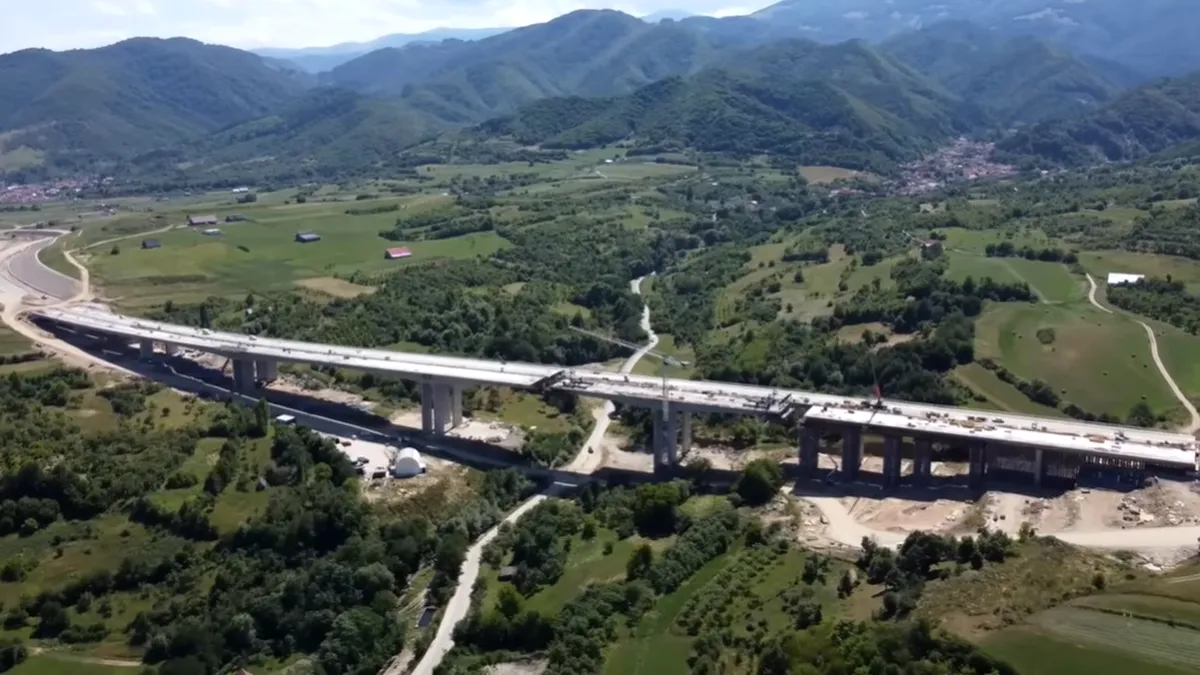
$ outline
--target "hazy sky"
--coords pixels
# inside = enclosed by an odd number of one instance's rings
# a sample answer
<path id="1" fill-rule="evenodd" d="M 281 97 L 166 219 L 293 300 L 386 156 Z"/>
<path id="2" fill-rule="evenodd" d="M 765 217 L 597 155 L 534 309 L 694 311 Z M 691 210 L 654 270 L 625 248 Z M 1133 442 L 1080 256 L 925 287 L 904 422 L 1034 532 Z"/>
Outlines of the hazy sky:
<path id="1" fill-rule="evenodd" d="M 135 36 L 186 37 L 245 48 L 321 46 L 350 41 L 365 41 L 390 33 L 415 33 L 439 27 L 473 28 L 521 26 L 543 21 L 577 9 L 611 7 L 639 16 L 681 5 L 693 13 L 719 16 L 743 14 L 772 3 L 766 0 L 456 0 L 36 0 L 0 0 L 0 47 L 0 53 L 33 47 L 60 49 L 95 47 Z"/>

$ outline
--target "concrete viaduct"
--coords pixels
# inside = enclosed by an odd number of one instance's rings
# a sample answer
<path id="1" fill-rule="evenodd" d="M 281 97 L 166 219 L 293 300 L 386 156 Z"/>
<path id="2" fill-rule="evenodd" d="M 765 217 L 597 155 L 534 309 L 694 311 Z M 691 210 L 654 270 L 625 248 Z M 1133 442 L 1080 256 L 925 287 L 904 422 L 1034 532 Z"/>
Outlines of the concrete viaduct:
<path id="1" fill-rule="evenodd" d="M 969 464 L 970 485 L 981 488 L 988 476 L 1001 471 L 1029 474 L 1036 484 L 1049 477 L 1073 480 L 1082 469 L 1104 469 L 1187 475 L 1198 471 L 1197 441 L 1191 436 L 1163 431 L 888 400 L 879 403 L 852 397 L 721 382 L 667 379 L 665 389 L 662 378 L 541 365 L 326 345 L 208 330 L 116 315 L 101 306 L 78 305 L 34 310 L 36 319 L 56 329 L 119 342 L 121 349 L 136 341 L 144 359 L 156 358 L 156 345 L 169 357 L 182 348 L 228 357 L 232 364 L 234 390 L 247 395 L 277 378 L 279 362 L 334 366 L 418 382 L 421 388 L 422 426 L 425 434 L 440 435 L 462 422 L 462 392 L 469 386 L 501 386 L 540 392 L 558 391 L 651 409 L 654 421 L 653 446 L 656 469 L 670 469 L 691 446 L 691 422 L 694 414 L 717 413 L 773 418 L 792 422 L 798 427 L 800 471 L 814 477 L 823 445 L 840 445 L 840 474 L 846 481 L 859 479 L 864 435 L 882 438 L 883 486 L 890 489 L 903 483 L 902 467 L 906 458 L 912 468 L 909 480 L 918 485 L 930 483 L 934 452 L 963 452 Z"/>

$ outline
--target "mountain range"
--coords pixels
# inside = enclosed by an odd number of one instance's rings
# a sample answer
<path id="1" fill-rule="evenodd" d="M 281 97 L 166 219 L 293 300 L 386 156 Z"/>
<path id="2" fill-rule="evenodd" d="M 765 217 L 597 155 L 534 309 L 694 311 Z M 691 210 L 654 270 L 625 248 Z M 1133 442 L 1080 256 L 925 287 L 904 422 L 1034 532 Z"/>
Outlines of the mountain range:
<path id="1" fill-rule="evenodd" d="M 342 174 L 386 166 L 408 147 L 456 129 L 474 127 L 468 138 L 507 136 L 523 143 L 572 148 L 620 141 L 641 152 L 662 148 L 744 153 L 766 152 L 883 171 L 953 135 L 1022 129 L 1003 146 L 1012 154 L 1116 159 L 1157 151 L 1162 144 L 1189 139 L 1186 94 L 1196 83 L 1186 77 L 1125 92 L 1144 78 L 1126 64 L 1077 53 L 1041 36 L 1011 36 L 993 27 L 950 21 L 895 35 L 875 45 L 857 39 L 830 44 L 795 36 L 809 27 L 767 18 L 788 9 L 786 2 L 754 17 L 691 17 L 650 22 L 610 10 L 573 12 L 546 23 L 467 40 L 417 41 L 376 50 L 315 76 L 278 55 L 261 55 L 185 40 L 134 39 L 101 49 L 64 52 L 32 50 L 0 56 L 0 170 L 18 178 L 49 172 L 76 172 L 123 166 L 164 175 L 175 171 L 216 176 L 248 168 L 272 175 Z M 1132 112 L 1137 104 L 1177 105 L 1160 117 L 1174 125 L 1158 132 L 1119 131 L 1128 152 L 1076 152 L 1091 136 L 1071 123 L 1112 130 L 1114 114 L 1141 128 Z M 1061 139 L 1069 148 L 1040 154 L 1048 139 Z"/>
<path id="2" fill-rule="evenodd" d="M 804 0 L 784 0 L 750 16 L 775 25 L 786 25 L 798 31 L 800 36 L 827 43 L 857 38 L 877 43 L 907 32 L 947 21 L 968 21 L 1005 37 L 1029 36 L 1047 39 L 1081 55 L 1095 56 L 1121 63 L 1146 76 L 1180 75 L 1200 69 L 1200 52 L 1194 47 L 1200 39 L 1200 3 L 1190 0 L 1018 0 Z"/>

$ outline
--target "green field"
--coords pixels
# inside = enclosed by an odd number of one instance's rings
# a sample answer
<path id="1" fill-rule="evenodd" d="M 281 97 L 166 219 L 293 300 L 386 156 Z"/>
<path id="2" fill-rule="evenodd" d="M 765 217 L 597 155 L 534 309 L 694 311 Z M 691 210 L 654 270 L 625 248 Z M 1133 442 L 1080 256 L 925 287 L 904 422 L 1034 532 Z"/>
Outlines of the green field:
<path id="1" fill-rule="evenodd" d="M 31 655 L 24 663 L 6 672 L 10 675 L 134 675 L 140 671 L 140 665 L 136 667 L 108 665 L 73 659 L 68 656 L 49 653 Z"/>
<path id="2" fill-rule="evenodd" d="M 1152 662 L 1091 642 L 1080 642 L 1051 635 L 1039 628 L 1020 627 L 1005 630 L 990 636 L 981 644 L 989 654 L 1007 662 L 1023 675 L 1060 675 L 1078 673 L 1092 675 L 1182 675 L 1196 671 Z M 1121 636 L 1112 636 L 1119 641 L 1111 644 L 1120 644 Z"/>
<path id="3" fill-rule="evenodd" d="M 1173 279 L 1185 283 L 1189 292 L 1195 294 L 1200 293 L 1200 264 L 1193 260 L 1179 257 L 1121 251 L 1103 251 L 1080 253 L 1080 262 L 1095 278 L 1098 284 L 1103 285 L 1109 273 L 1143 274 L 1149 277 L 1165 278 L 1169 276 Z"/>
<path id="4" fill-rule="evenodd" d="M 953 377 L 973 391 L 983 395 L 996 409 L 1010 412 L 1057 417 L 1065 416 L 1061 411 L 1034 402 L 1013 386 L 1001 380 L 991 371 L 976 363 L 957 367 L 952 373 Z"/>
<path id="5" fill-rule="evenodd" d="M 378 236 L 379 231 L 390 229 L 396 221 L 397 213 L 362 216 L 344 215 L 345 203 L 275 206 L 246 213 L 255 221 L 221 225 L 221 236 L 206 236 L 192 229 L 176 229 L 153 237 L 161 242 L 161 249 L 141 249 L 137 238 L 125 241 L 115 256 L 106 244 L 90 249 L 87 265 L 110 297 L 120 297 L 125 304 L 151 304 L 171 299 L 179 301 L 215 294 L 244 294 L 249 291 L 279 290 L 294 286 L 299 280 L 389 270 L 421 260 L 489 255 L 507 244 L 492 231 L 447 239 L 415 242 L 391 242 Z M 411 214 L 443 203 L 443 197 L 427 196 L 400 200 Z M 402 261 L 385 260 L 384 250 L 401 244 L 413 250 L 413 258 Z M 317 242 L 303 244 L 294 242 L 295 233 L 313 231 L 323 238 Z"/>
<path id="6" fill-rule="evenodd" d="M 949 262 L 946 277 L 960 281 L 968 277 L 978 280 L 987 277 L 1003 283 L 1023 282 L 1028 284 L 1044 303 L 1068 302 L 1084 298 L 1087 286 L 1085 279 L 1071 275 L 1066 266 L 1060 263 L 1032 261 L 1021 258 L 997 258 L 951 252 L 947 254 Z"/>
<path id="7" fill-rule="evenodd" d="M 1025 380 L 1041 379 L 1052 384 L 1066 400 L 1096 414 L 1106 412 L 1124 418 L 1134 404 L 1143 399 L 1157 412 L 1174 412 L 1179 406 L 1151 359 L 1149 345 L 1143 329 L 1125 316 L 1105 314 L 1080 303 L 1061 305 L 990 304 L 979 319 L 976 331 L 976 356 L 991 358 Z M 1035 336 L 1040 329 L 1053 329 L 1056 336 L 1052 344 L 1044 345 Z"/>

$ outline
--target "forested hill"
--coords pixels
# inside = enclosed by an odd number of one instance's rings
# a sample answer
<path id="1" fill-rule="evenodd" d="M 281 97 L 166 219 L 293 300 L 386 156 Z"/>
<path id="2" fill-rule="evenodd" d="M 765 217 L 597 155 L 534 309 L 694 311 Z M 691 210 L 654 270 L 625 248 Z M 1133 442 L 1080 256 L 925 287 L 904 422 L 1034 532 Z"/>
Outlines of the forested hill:
<path id="1" fill-rule="evenodd" d="M 271 176 L 278 179 L 304 181 L 331 175 L 331 169 L 341 176 L 368 175 L 395 168 L 394 164 L 403 150 L 444 130 L 446 126 L 397 102 L 367 97 L 344 89 L 316 88 L 303 94 L 276 113 L 234 126 L 194 141 L 141 155 L 132 160 L 136 169 L 155 176 L 155 183 L 186 182 L 187 177 L 201 177 L 241 184 L 263 175 L 262 158 L 271 158 Z"/>
<path id="2" fill-rule="evenodd" d="M 0 56 L 0 153 L 24 147 L 48 157 L 61 167 L 87 171 L 96 159 L 119 157 L 193 138 L 272 112 L 303 90 L 304 83 L 295 74 L 275 68 L 251 53 L 184 39 L 133 39 L 99 49 L 64 52 L 28 50 Z"/>
<path id="3" fill-rule="evenodd" d="M 1001 124 L 1028 123 L 1085 114 L 1114 99 L 1134 77 L 1118 65 L 1086 60 L 1049 41 L 1033 37 L 1006 38 L 995 32 L 967 22 L 947 22 L 898 36 L 882 44 L 879 49 L 936 80 L 954 93 L 987 109 Z"/>
<path id="4" fill-rule="evenodd" d="M 942 138 L 963 131 L 978 121 L 977 113 L 944 90 L 905 67 L 856 42 L 828 47 L 797 41 L 756 49 L 731 59 L 722 69 L 707 70 L 691 78 L 673 78 L 644 87 L 633 94 L 606 99 L 556 98 L 532 103 L 513 115 L 490 121 L 478 127 L 486 134 L 513 137 L 520 142 L 560 148 L 594 147 L 627 139 L 644 152 L 687 148 L 743 155 L 765 153 L 792 157 L 805 162 L 884 170 Z"/>
<path id="5" fill-rule="evenodd" d="M 1200 72 L 1188 76 L 1158 81 L 1129 92 L 1103 107 L 1083 117 L 1039 124 L 999 143 L 998 149 L 1003 156 L 1032 163 L 1077 166 L 1098 162 L 1131 160 L 1167 150 L 1177 145 L 1200 139 Z"/>
<path id="6" fill-rule="evenodd" d="M 642 86 L 670 77 L 693 74 L 735 50 L 765 43 L 783 31 L 753 20 L 694 20 L 651 24 L 613 10 L 580 10 L 543 23 L 514 30 L 474 42 L 452 41 L 379 50 L 343 65 L 322 76 L 322 82 L 372 94 L 402 95 L 411 105 L 442 120 L 479 122 L 541 98 L 569 95 L 597 97 L 627 94 Z"/>

